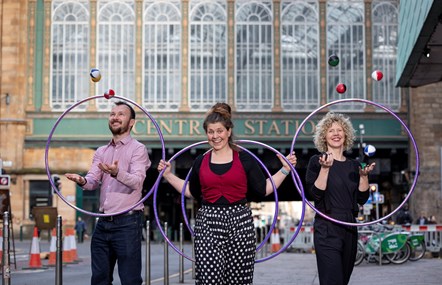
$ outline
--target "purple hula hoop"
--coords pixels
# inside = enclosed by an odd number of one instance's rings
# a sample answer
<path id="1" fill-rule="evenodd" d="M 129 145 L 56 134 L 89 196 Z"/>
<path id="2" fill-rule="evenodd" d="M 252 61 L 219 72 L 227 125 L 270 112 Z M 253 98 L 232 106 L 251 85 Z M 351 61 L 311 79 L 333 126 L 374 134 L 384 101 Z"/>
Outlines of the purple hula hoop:
<path id="1" fill-rule="evenodd" d="M 257 248 L 256 250 L 259 251 L 271 236 L 272 232 L 276 225 L 278 212 L 278 198 L 275 184 L 270 173 L 261 160 L 248 150 L 238 144 L 238 147 L 252 155 L 266 172 L 270 179 L 274 189 L 276 206 L 275 207 L 275 213 L 272 225 L 268 233 L 265 238 Z M 192 169 L 190 169 L 186 177 L 184 185 L 181 194 L 181 203 L 183 215 L 186 224 L 193 237 L 194 233 L 188 221 L 185 209 L 185 200 L 184 189 L 186 188 Z M 294 172 L 297 175 L 295 168 L 290 163 L 287 158 L 275 149 L 269 146 L 259 142 L 247 140 L 239 140 L 234 143 L 248 143 L 257 144 L 267 148 L 280 155 L 290 165 L 292 172 L 292 178 L 294 178 Z M 268 257 L 256 260 L 255 262 L 263 262 L 276 256 L 287 249 L 290 244 L 296 237 L 301 228 L 298 227 L 293 236 L 287 244 L 278 251 L 269 256 Z M 186 255 L 173 244 L 165 234 L 162 228 L 159 225 L 160 232 L 171 247 L 178 253 L 189 260 L 194 261 L 193 259 Z M 175 154 L 169 161 L 170 162 L 174 160 L 184 152 L 196 146 L 208 143 L 207 141 L 201 141 L 188 146 Z M 158 189 L 157 190 L 158 185 L 157 184 L 154 193 L 154 213 L 157 224 L 160 225 L 157 208 L 156 197 Z M 295 185 L 302 194 L 303 201 L 305 201 L 304 190 L 300 181 L 299 184 L 294 180 Z M 302 223 L 305 213 L 305 202 L 303 202 L 302 214 L 300 222 Z M 162 177 L 164 170 L 160 173 L 160 177 Z M 299 181 L 299 176 L 297 176 Z"/>
<path id="2" fill-rule="evenodd" d="M 400 122 L 408 134 L 409 137 L 413 144 L 415 152 L 416 160 L 416 174 L 409 192 L 401 204 L 394 210 L 389 214 L 376 220 L 368 222 L 360 223 L 352 223 L 340 221 L 330 217 L 316 209 L 309 201 L 305 201 L 316 213 L 325 218 L 333 222 L 344 225 L 351 226 L 364 226 L 374 224 L 388 218 L 397 212 L 407 201 L 410 197 L 413 192 L 418 179 L 419 173 L 419 153 L 417 145 L 415 140 L 411 132 L 405 123 L 390 109 L 382 105 L 368 100 L 356 98 L 347 98 L 333 101 L 321 106 L 315 110 L 309 115 L 305 118 L 303 122 L 299 125 L 297 130 L 294 136 L 291 147 L 292 152 L 299 133 L 307 121 L 314 115 L 320 111 L 330 106 L 342 103 L 349 102 L 360 102 L 372 105 L 384 110 L 389 113 Z"/>
<path id="3" fill-rule="evenodd" d="M 53 189 L 60 198 L 67 204 L 71 207 L 85 214 L 97 217 L 103 217 L 122 214 L 127 212 L 131 210 L 137 206 L 145 201 L 152 193 L 155 187 L 160 182 L 160 176 L 156 181 L 151 189 L 142 199 L 132 206 L 124 210 L 112 213 L 96 213 L 87 211 L 72 204 L 58 191 L 53 180 L 52 181 L 51 173 L 49 167 L 48 157 L 51 140 L 56 128 L 62 119 L 73 109 L 79 105 L 87 101 L 95 99 L 104 98 L 104 95 L 95 95 L 97 96 L 88 97 L 76 103 L 64 111 L 60 117 L 56 121 L 48 137 L 45 150 L 45 163 L 46 171 L 51 185 Z M 141 106 L 135 102 L 127 98 L 122 97 L 118 96 L 114 96 L 113 98 L 122 100 L 130 103 L 138 107 L 146 115 L 147 115 L 154 125 L 158 133 L 161 142 L 162 148 L 162 158 L 165 159 L 165 150 L 164 139 L 161 131 L 159 126 L 152 116 Z"/>
<path id="4" fill-rule="evenodd" d="M 277 189 L 274 183 L 272 176 L 268 170 L 259 158 L 247 149 L 239 145 L 237 145 L 239 148 L 248 153 L 257 160 L 260 165 L 270 179 L 274 190 L 275 200 L 276 205 L 275 208 L 275 212 L 271 227 L 270 228 L 268 233 L 261 243 L 260 243 L 256 249 L 258 251 L 263 247 L 270 237 L 272 232 L 275 227 L 279 210 L 278 205 L 279 202 L 277 193 Z M 190 169 L 185 179 L 185 182 L 181 194 L 181 203 L 183 216 L 187 226 L 192 236 L 195 236 L 191 226 L 189 224 L 185 209 L 185 198 L 184 191 L 188 183 L 192 169 Z M 207 144 L 207 141 L 204 141 L 197 144 Z M 169 162 L 174 160 L 175 156 L 169 160 Z"/>
<path id="5" fill-rule="evenodd" d="M 297 173 L 296 169 L 291 164 L 285 156 L 278 151 L 272 147 L 263 143 L 255 141 L 249 140 L 239 140 L 235 143 L 243 143 L 241 144 L 247 143 L 256 144 L 264 147 L 270 150 L 276 154 L 279 154 L 287 163 L 291 169 L 291 175 L 296 188 L 301 195 L 303 201 L 302 206 L 301 216 L 298 224 L 303 224 L 305 213 L 305 200 L 306 202 L 305 196 L 304 189 Z M 255 263 L 258 263 L 266 261 L 275 257 L 286 250 L 291 244 L 298 234 L 301 229 L 300 225 L 296 229 L 291 239 L 282 247 L 277 251 L 266 257 L 259 259 L 255 260 Z M 276 221 L 275 218 L 269 231 L 268 236 L 271 235 L 276 225 Z M 275 203 L 279 203 L 276 200 L 277 196 L 275 194 Z M 252 154 L 256 159 L 260 162 L 260 161 L 256 156 Z M 278 209 L 278 204 L 276 204 L 275 209 Z M 266 235 L 266 238 L 263 243 L 269 238 Z M 291 153 L 294 151 L 292 150 L 289 152 Z M 265 167 L 261 162 L 262 166 Z M 294 178 L 297 177 L 297 179 Z"/>

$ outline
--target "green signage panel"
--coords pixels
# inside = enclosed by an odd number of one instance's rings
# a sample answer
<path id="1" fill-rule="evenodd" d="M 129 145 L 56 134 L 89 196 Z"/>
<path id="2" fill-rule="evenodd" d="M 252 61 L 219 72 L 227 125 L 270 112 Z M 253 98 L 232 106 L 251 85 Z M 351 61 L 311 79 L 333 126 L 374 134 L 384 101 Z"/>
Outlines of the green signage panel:
<path id="1" fill-rule="evenodd" d="M 268 118 L 262 119 L 258 118 L 234 119 L 234 135 L 239 139 L 245 139 L 286 140 L 293 137 L 304 119 L 274 119 Z M 110 138 L 110 132 L 108 128 L 108 122 L 107 118 L 65 118 L 60 121 L 55 130 L 52 137 L 55 139 L 85 139 L 83 140 Z M 170 140 L 189 140 L 205 139 L 205 134 L 202 126 L 203 122 L 203 118 L 180 118 L 176 119 L 159 117 L 156 121 L 164 137 Z M 368 140 L 372 139 L 379 140 L 408 141 L 408 136 L 399 121 L 395 119 L 356 119 L 352 121 L 357 133 L 359 132 L 359 125 L 363 123 L 365 132 L 364 136 L 364 140 Z M 154 123 L 147 118 L 137 119 L 132 131 L 135 137 L 147 139 L 152 138 L 157 138 L 158 134 Z M 42 139 L 48 137 L 57 119 L 37 118 L 33 120 L 32 134 L 27 138 Z M 305 123 L 299 134 L 298 140 L 311 140 L 314 132 L 317 121 L 312 120 Z"/>

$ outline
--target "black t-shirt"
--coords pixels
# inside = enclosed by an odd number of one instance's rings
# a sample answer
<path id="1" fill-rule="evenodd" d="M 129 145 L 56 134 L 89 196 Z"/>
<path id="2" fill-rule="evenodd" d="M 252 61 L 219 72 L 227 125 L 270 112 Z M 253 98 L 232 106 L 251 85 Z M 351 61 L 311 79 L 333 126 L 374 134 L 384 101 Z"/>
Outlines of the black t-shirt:
<path id="1" fill-rule="evenodd" d="M 326 187 L 325 191 L 319 189 L 313 185 L 319 174 L 321 166 L 319 160 L 320 155 L 313 155 L 310 159 L 307 169 L 306 178 L 307 189 L 314 198 L 315 206 L 318 210 L 334 218 L 341 220 L 345 219 L 349 222 L 354 222 L 354 219 L 343 213 L 352 213 L 355 217 L 359 210 L 358 204 L 364 204 L 368 199 L 369 195 L 369 191 L 362 192 L 358 190 L 360 180 L 359 171 L 360 164 L 355 160 L 348 158 L 344 161 L 334 160 L 333 164 L 330 168 Z"/>

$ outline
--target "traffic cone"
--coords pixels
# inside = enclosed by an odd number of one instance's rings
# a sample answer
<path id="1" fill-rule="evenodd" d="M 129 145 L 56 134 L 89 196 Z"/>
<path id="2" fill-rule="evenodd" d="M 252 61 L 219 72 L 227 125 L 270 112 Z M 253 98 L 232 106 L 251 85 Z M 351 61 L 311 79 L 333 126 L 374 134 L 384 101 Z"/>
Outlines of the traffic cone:
<path id="1" fill-rule="evenodd" d="M 281 248 L 280 242 L 279 231 L 277 228 L 274 228 L 270 238 L 271 240 L 271 252 L 274 253 L 280 250 Z"/>
<path id="2" fill-rule="evenodd" d="M 66 233 L 63 242 L 63 263 L 71 264 L 74 263 L 73 261 L 71 249 L 70 234 L 70 233 L 69 229 L 66 229 Z"/>
<path id="3" fill-rule="evenodd" d="M 56 266 L 56 230 L 55 227 L 52 231 L 51 238 L 50 246 L 50 250 L 48 264 L 50 267 Z"/>
<path id="4" fill-rule="evenodd" d="M 24 269 L 38 269 L 47 268 L 42 266 L 39 243 L 38 231 L 37 227 L 34 227 L 33 237 L 32 240 L 30 254 L 29 266 L 27 267 L 22 268 Z"/>
<path id="5" fill-rule="evenodd" d="M 74 229 L 69 229 L 70 237 L 70 241 L 71 257 L 73 262 L 78 262 L 80 261 L 78 257 L 77 250 L 75 235 L 75 233 Z"/>

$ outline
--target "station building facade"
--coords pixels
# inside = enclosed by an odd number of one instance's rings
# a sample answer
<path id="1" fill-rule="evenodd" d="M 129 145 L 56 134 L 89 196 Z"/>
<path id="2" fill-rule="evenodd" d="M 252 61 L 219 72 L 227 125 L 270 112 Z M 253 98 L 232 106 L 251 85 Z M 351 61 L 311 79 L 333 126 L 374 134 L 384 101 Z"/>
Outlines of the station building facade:
<path id="1" fill-rule="evenodd" d="M 54 206 L 67 224 L 74 224 L 77 215 L 82 215 L 91 230 L 95 219 L 74 207 L 95 213 L 98 209 L 98 191 L 83 191 L 63 176 L 68 172 L 87 173 L 95 149 L 111 139 L 107 124 L 108 113 L 115 99 L 134 103 L 138 114 L 132 135 L 147 146 L 153 164 L 147 175 L 144 194 L 151 193 L 158 174 L 155 167 L 161 158 L 168 159 L 181 150 L 196 142 L 205 140 L 202 122 L 206 112 L 215 102 L 227 102 L 233 107 L 235 124 L 234 133 L 237 139 L 255 141 L 260 143 L 240 143 L 258 156 L 272 173 L 280 168 L 271 147 L 284 154 L 293 148 L 298 156 L 298 173 L 302 181 L 309 157 L 316 153 L 312 141 L 315 124 L 326 111 L 344 112 L 350 116 L 359 137 L 350 156 L 364 159 L 360 145 L 371 144 L 378 150 L 372 158 L 379 166 L 371 179 L 385 199 L 380 211 L 388 213 L 400 204 L 409 189 L 405 174 L 412 173 L 413 147 L 404 125 L 410 124 L 411 99 L 409 89 L 396 86 L 399 21 L 399 0 L 330 1 L 238 0 L 201 1 L 183 0 L 148 1 L 136 0 L 115 1 L 111 0 L 45 0 L 13 1 L 3 0 L 1 4 L 1 111 L 0 116 L 2 173 L 11 176 L 11 184 L 8 188 L 14 227 L 26 231 L 26 226 L 34 224 L 33 207 Z M 165 183 L 159 183 L 157 202 L 150 196 L 145 200 L 147 216 L 153 219 L 153 203 L 157 203 L 159 217 L 175 229 L 182 220 L 180 197 Z M 185 177 L 195 157 L 208 149 L 204 144 L 182 153 L 174 163 L 175 172 Z M 292 181 L 286 181 L 279 192 L 279 201 L 300 201 L 300 195 Z M 47 173 L 60 176 L 62 199 L 53 192 Z M 90 68 L 99 68 L 103 78 L 96 84 L 89 79 Z M 185 208 L 190 217 L 198 206 L 192 201 L 185 201 Z M 383 72 L 383 80 L 376 81 L 370 76 L 375 69 Z M 102 95 L 111 88 L 118 97 L 107 101 Z M 340 57 L 337 65 L 328 64 L 331 54 Z M 336 86 L 343 82 L 347 89 L 345 93 L 337 93 Z M 345 101 L 326 106 L 322 106 L 337 100 Z"/>

